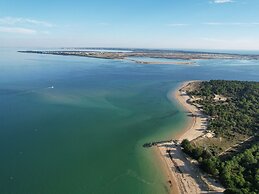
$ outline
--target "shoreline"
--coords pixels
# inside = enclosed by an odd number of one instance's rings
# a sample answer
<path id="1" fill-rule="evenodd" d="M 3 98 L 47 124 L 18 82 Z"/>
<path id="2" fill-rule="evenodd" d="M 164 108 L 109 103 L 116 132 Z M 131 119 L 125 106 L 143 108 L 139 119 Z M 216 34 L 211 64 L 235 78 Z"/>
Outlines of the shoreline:
<path id="1" fill-rule="evenodd" d="M 156 61 L 158 62 L 154 61 L 145 61 L 130 59 L 126 59 L 124 60 L 128 60 L 138 64 L 144 64 L 155 65 L 159 64 L 160 65 L 193 65 L 191 66 L 195 65 L 195 62 L 193 61 L 187 61 L 183 62 L 182 60 L 182 62 L 178 61 Z"/>
<path id="2" fill-rule="evenodd" d="M 197 80 L 193 80 L 191 81 L 186 81 L 181 84 L 176 90 L 171 93 L 171 97 L 176 100 L 179 105 L 183 110 L 187 112 L 187 125 L 179 132 L 175 135 L 175 139 L 181 142 L 182 140 L 187 139 L 191 141 L 203 135 L 204 135 L 204 133 L 207 128 L 208 123 L 208 119 L 207 116 L 202 113 L 200 109 L 195 106 L 187 102 L 192 98 L 186 94 L 187 87 L 191 84 L 194 83 L 199 83 L 203 81 Z"/>
<path id="3" fill-rule="evenodd" d="M 187 102 L 192 98 L 186 94 L 186 90 L 193 86 L 190 84 L 195 82 L 199 83 L 201 81 L 187 81 L 179 85 L 175 90 L 170 92 L 170 97 L 176 100 L 183 110 L 187 112 L 188 116 L 186 126 L 174 136 L 175 140 L 171 142 L 161 143 L 156 146 L 156 148 L 159 153 L 160 159 L 164 165 L 162 168 L 166 168 L 168 181 L 170 183 L 171 192 L 175 194 L 187 194 L 191 193 L 195 194 L 202 193 L 208 193 L 212 190 L 217 193 L 221 193 L 225 190 L 213 182 L 207 180 L 197 167 L 188 159 L 182 151 L 179 144 L 183 139 L 187 139 L 191 141 L 195 139 L 204 135 L 207 127 L 208 121 L 207 116 L 202 113 L 197 107 Z M 173 187 L 172 184 L 177 184 Z"/>
<path id="4" fill-rule="evenodd" d="M 173 175 L 169 170 L 170 167 L 167 164 L 163 159 L 163 156 L 160 151 L 158 147 L 154 147 L 153 151 L 155 156 L 156 161 L 160 168 L 162 173 L 165 180 L 165 185 L 168 190 L 168 194 L 179 194 L 179 190 L 177 185 L 177 181 Z"/>

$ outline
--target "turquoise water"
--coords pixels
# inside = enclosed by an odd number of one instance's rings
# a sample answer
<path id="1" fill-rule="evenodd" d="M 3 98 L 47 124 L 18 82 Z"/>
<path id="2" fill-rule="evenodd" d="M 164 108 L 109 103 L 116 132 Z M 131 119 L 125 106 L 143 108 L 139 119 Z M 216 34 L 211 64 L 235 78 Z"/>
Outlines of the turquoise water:
<path id="1" fill-rule="evenodd" d="M 168 189 L 164 178 L 151 150 L 142 148 L 143 144 L 150 141 L 167 139 L 182 128 L 186 120 L 186 115 L 175 103 L 168 98 L 168 92 L 178 86 L 180 82 L 187 80 L 198 79 L 206 80 L 211 79 L 222 79 L 259 80 L 259 61 L 224 61 L 220 60 L 206 61 L 196 61 L 201 66 L 144 65 L 118 60 L 108 60 L 77 57 L 25 54 L 18 53 L 13 49 L 0 49 L 0 56 L 0 168 L 0 193 L 7 194 L 42 194 L 123 193 L 167 193 Z"/>

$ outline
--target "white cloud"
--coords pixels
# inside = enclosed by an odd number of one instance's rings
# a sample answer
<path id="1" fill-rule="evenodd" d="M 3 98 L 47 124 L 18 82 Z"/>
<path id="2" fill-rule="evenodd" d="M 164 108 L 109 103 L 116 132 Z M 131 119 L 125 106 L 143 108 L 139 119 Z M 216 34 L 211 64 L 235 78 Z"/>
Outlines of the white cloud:
<path id="1" fill-rule="evenodd" d="M 30 35 L 35 34 L 43 34 L 47 35 L 51 33 L 47 30 L 44 29 L 46 28 L 50 28 L 54 26 L 54 25 L 48 22 L 44 21 L 26 18 L 18 17 L 3 17 L 1 18 L 0 19 L 0 31 L 1 33 L 18 34 Z"/>
<path id="2" fill-rule="evenodd" d="M 29 35 L 36 34 L 37 32 L 37 31 L 33 29 L 24 28 L 12 27 L 6 27 L 0 26 L 0 32 L 4 33 L 8 33 L 23 34 Z"/>
<path id="3" fill-rule="evenodd" d="M 235 1 L 231 0 L 214 0 L 213 2 L 217 4 L 231 3 Z"/>
<path id="4" fill-rule="evenodd" d="M 0 19 L 0 24 L 9 25 L 25 24 L 36 25 L 47 27 L 53 27 L 54 25 L 48 22 L 39 20 L 31 19 L 27 18 L 23 18 L 7 17 L 3 17 L 1 18 Z"/>

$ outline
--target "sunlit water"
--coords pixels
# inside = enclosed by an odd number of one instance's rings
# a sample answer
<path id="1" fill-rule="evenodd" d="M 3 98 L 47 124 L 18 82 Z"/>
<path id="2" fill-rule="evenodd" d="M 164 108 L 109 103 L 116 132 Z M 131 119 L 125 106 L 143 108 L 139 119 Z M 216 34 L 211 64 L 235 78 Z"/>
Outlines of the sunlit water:
<path id="1" fill-rule="evenodd" d="M 15 49 L 0 49 L 0 56 L 0 169 L 0 193 L 7 194 L 47 194 L 118 193 L 128 194 L 137 193 L 167 193 L 167 184 L 165 179 L 151 149 L 146 149 L 141 146 L 146 142 L 169 139 L 184 126 L 186 116 L 176 103 L 168 98 L 168 92 L 177 87 L 179 83 L 185 80 L 233 79 L 238 80 L 259 80 L 259 61 L 207 60 L 197 60 L 198 66 L 170 65 L 144 65 L 122 60 L 108 60 L 78 57 L 27 54 L 17 53 Z"/>

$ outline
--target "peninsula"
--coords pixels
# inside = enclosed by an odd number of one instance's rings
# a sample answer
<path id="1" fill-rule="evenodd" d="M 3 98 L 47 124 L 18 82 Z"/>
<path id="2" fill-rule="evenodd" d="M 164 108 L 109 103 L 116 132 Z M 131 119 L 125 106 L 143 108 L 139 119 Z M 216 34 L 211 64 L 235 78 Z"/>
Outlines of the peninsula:
<path id="1" fill-rule="evenodd" d="M 89 48 L 75 48 L 71 49 L 63 49 L 52 51 L 41 51 L 35 50 L 17 51 L 23 53 L 48 54 L 52 55 L 75 56 L 86 57 L 106 59 L 118 59 L 129 60 L 137 63 L 146 64 L 170 64 L 189 65 L 194 64 L 196 59 L 225 59 L 248 60 L 259 60 L 259 55 L 234 54 L 228 53 L 199 52 L 189 51 L 166 50 L 136 49 L 118 49 L 110 48 L 112 49 L 94 48 L 95 49 Z M 139 60 L 144 57 L 145 58 L 157 59 L 153 61 Z M 164 59 L 175 60 L 175 61 L 164 61 Z M 185 60 L 183 61 L 177 61 L 178 60 Z"/>

